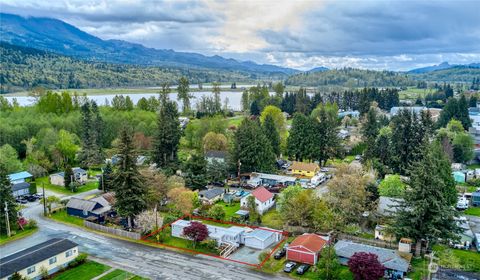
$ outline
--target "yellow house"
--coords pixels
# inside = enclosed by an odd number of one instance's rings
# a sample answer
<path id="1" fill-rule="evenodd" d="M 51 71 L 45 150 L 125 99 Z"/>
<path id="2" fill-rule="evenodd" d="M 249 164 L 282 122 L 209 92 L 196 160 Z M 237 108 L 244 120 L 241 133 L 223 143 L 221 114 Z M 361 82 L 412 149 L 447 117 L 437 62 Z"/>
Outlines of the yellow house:
<path id="1" fill-rule="evenodd" d="M 0 259 L 0 280 L 6 280 L 11 279 L 12 275 L 17 272 L 22 276 L 28 279 L 38 280 L 42 278 L 42 271 L 48 271 L 49 276 L 50 275 L 65 267 L 78 256 L 78 244 L 66 239 L 55 238 Z"/>
<path id="2" fill-rule="evenodd" d="M 314 163 L 308 163 L 293 161 L 291 166 L 290 166 L 288 170 L 293 174 L 295 175 L 299 175 L 309 177 L 313 177 L 320 169 L 319 165 Z"/>

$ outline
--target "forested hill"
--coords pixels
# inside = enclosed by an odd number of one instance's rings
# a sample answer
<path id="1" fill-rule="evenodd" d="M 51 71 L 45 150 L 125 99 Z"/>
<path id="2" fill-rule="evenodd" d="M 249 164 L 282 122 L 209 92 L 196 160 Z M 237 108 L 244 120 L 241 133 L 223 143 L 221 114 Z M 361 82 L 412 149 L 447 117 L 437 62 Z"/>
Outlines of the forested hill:
<path id="1" fill-rule="evenodd" d="M 115 63 L 181 68 L 196 68 L 247 72 L 251 74 L 262 75 L 286 75 L 299 72 L 298 70 L 267 64 L 259 64 L 249 61 L 239 61 L 218 56 L 207 56 L 197 53 L 177 52 L 172 50 L 148 48 L 142 45 L 120 40 L 103 40 L 79 29 L 74 26 L 60 20 L 51 18 L 29 17 L 24 17 L 12 14 L 0 13 L 1 21 L 0 36 L 3 41 L 16 45 L 28 47 L 35 46 L 35 48 L 87 60 Z"/>
<path id="2" fill-rule="evenodd" d="M 147 86 L 158 86 L 165 81 L 175 85 L 181 76 L 187 76 L 191 83 L 220 81 L 231 82 L 249 82 L 257 77 L 248 73 L 229 71 L 219 71 L 208 69 L 167 68 L 140 66 L 125 64 L 114 64 L 84 61 L 65 56 L 30 48 L 16 46 L 5 43 L 0 43 L 0 92 L 4 93 L 28 89 L 37 86 L 41 86 L 54 89 L 59 88 L 93 88 Z"/>
<path id="3" fill-rule="evenodd" d="M 351 88 L 354 87 L 392 87 L 411 86 L 415 84 L 406 74 L 389 71 L 383 71 L 365 70 L 349 68 L 344 68 L 342 69 L 335 69 L 318 72 L 306 72 L 293 75 L 286 79 L 285 84 L 290 85 L 315 87 L 328 86 L 338 86 Z"/>
<path id="4" fill-rule="evenodd" d="M 435 82 L 445 82 L 449 83 L 458 82 L 462 82 L 471 83 L 474 78 L 480 77 L 480 67 L 475 66 L 479 64 L 473 64 L 471 65 L 460 65 L 456 66 L 446 69 L 442 69 L 424 73 L 416 74 L 408 74 L 412 79 L 419 80 Z"/>

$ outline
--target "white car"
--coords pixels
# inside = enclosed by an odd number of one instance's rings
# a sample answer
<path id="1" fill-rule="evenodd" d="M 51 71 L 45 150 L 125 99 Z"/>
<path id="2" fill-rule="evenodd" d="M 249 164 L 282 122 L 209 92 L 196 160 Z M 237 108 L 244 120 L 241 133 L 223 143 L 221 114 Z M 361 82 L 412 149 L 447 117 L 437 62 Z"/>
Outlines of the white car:
<path id="1" fill-rule="evenodd" d="M 456 207 L 459 210 L 464 210 L 468 209 L 469 205 L 469 201 L 468 200 L 465 196 L 461 196 L 461 198 L 460 196 L 457 202 Z"/>

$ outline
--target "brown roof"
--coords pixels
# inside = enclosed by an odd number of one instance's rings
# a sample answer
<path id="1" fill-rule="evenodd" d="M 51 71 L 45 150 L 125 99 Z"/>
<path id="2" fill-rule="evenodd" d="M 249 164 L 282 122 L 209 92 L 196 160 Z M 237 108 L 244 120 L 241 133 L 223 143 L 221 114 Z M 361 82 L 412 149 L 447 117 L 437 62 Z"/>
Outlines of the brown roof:
<path id="1" fill-rule="evenodd" d="M 315 163 L 308 163 L 293 161 L 293 162 L 289 169 L 294 170 L 302 170 L 306 171 L 313 172 L 319 169 L 319 165 Z"/>
<path id="2" fill-rule="evenodd" d="M 318 252 L 326 245 L 327 241 L 319 235 L 315 234 L 304 234 L 300 236 L 299 236 L 293 240 L 293 241 L 288 247 L 293 249 L 293 247 L 297 247 L 297 246 L 305 248 L 313 252 Z"/>
<path id="3" fill-rule="evenodd" d="M 106 200 L 112 205 L 114 205 L 116 201 L 115 198 L 115 194 L 112 192 L 107 192 L 102 195 L 102 197 Z"/>

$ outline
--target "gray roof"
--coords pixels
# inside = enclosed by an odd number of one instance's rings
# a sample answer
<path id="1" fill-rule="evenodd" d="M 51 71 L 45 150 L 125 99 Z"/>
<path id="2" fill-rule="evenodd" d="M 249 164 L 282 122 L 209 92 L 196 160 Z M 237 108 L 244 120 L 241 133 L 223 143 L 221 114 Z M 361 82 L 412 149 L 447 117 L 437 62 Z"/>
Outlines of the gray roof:
<path id="1" fill-rule="evenodd" d="M 12 191 L 17 191 L 23 189 L 28 189 L 30 186 L 30 184 L 26 182 L 23 182 L 19 183 L 12 185 Z"/>
<path id="2" fill-rule="evenodd" d="M 216 158 L 225 159 L 227 156 L 227 152 L 225 151 L 211 150 L 206 152 L 205 155 L 206 158 Z"/>
<path id="3" fill-rule="evenodd" d="M 66 206 L 68 208 L 78 209 L 81 210 L 85 211 L 89 211 L 89 212 L 93 210 L 98 202 L 94 201 L 87 200 L 76 198 L 71 198 L 68 202 Z"/>
<path id="4" fill-rule="evenodd" d="M 380 196 L 377 208 L 377 213 L 384 216 L 389 216 L 397 212 L 400 204 L 400 203 L 404 200 L 399 198 L 394 198 L 382 196 Z"/>
<path id="5" fill-rule="evenodd" d="M 276 234 L 273 232 L 268 230 L 256 229 L 250 232 L 245 235 L 245 238 L 249 238 L 250 237 L 258 239 L 262 241 L 264 241 L 269 238 L 274 234 Z"/>
<path id="6" fill-rule="evenodd" d="M 0 259 L 0 278 L 6 277 L 14 273 L 43 261 L 64 252 L 79 245 L 67 239 L 55 238 L 26 249 L 16 253 Z"/>
<path id="7" fill-rule="evenodd" d="M 218 196 L 220 196 L 223 192 L 224 194 L 224 189 L 220 188 L 210 188 L 212 189 L 203 190 L 199 192 L 199 195 L 204 197 L 208 199 L 212 199 Z"/>
<path id="8" fill-rule="evenodd" d="M 401 256 L 399 254 L 397 251 L 389 249 L 376 247 L 352 242 L 353 241 L 339 240 L 334 247 L 337 255 L 343 258 L 350 259 L 355 253 L 360 252 L 372 253 L 377 255 L 379 262 L 388 269 L 404 272 L 407 272 L 409 267 L 409 261 Z"/>
<path id="9" fill-rule="evenodd" d="M 390 115 L 395 116 L 393 115 L 397 115 L 401 110 L 407 110 L 414 113 L 418 114 L 422 111 L 428 108 L 424 107 L 418 106 L 410 106 L 408 107 L 392 107 L 390 110 Z"/>

